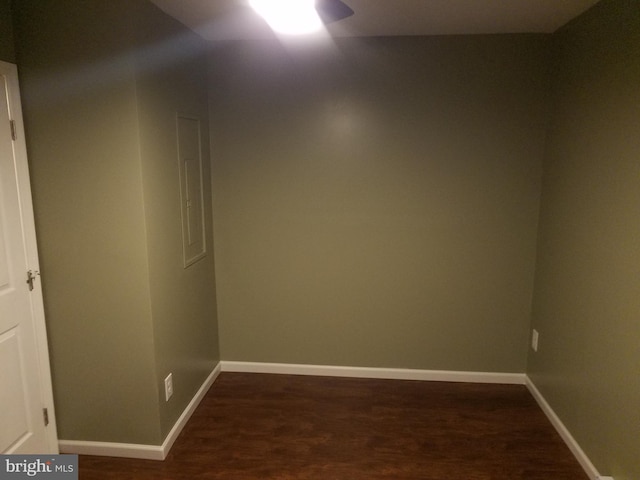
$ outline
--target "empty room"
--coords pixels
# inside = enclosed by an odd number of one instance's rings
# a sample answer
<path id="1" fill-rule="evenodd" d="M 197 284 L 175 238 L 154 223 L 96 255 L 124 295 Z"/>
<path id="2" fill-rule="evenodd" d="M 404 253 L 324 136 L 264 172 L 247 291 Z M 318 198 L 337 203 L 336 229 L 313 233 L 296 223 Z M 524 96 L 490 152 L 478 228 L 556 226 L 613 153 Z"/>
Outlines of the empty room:
<path id="1" fill-rule="evenodd" d="M 0 190 L 0 380 L 1 453 L 79 455 L 79 478 L 331 479 L 636 480 L 640 477 L 640 8 L 638 0 L 328 0 L 306 1 L 183 0 L 0 0 L 0 61 L 7 94 Z M 308 2 L 310 23 L 279 24 L 263 8 L 265 3 L 283 4 L 288 19 Z M 18 319 L 18 292 L 25 316 Z"/>

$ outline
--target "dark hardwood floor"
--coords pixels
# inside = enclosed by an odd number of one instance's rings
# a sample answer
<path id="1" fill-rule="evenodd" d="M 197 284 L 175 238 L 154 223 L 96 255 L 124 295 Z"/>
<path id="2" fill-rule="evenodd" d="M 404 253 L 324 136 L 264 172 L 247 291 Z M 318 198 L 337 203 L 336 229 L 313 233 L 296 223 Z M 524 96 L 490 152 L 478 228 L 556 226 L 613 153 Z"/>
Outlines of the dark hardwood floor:
<path id="1" fill-rule="evenodd" d="M 164 462 L 88 456 L 80 456 L 80 480 L 117 479 L 334 480 L 587 480 L 586 475 L 524 386 L 383 380 L 255 374 L 222 373 L 201 403 Z"/>

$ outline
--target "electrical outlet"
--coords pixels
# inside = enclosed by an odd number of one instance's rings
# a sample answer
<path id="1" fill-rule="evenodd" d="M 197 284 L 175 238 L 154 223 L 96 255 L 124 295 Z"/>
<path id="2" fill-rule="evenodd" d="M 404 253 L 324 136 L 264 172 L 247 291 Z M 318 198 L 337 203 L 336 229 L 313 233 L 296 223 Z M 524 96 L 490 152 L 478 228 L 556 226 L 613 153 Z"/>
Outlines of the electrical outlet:
<path id="1" fill-rule="evenodd" d="M 169 400 L 173 394 L 173 390 L 172 373 L 171 373 L 164 379 L 165 393 L 165 400 L 169 402 Z"/>
<path id="2" fill-rule="evenodd" d="M 539 335 L 538 330 L 534 329 L 532 330 L 531 345 L 531 346 L 535 353 L 538 349 Z"/>

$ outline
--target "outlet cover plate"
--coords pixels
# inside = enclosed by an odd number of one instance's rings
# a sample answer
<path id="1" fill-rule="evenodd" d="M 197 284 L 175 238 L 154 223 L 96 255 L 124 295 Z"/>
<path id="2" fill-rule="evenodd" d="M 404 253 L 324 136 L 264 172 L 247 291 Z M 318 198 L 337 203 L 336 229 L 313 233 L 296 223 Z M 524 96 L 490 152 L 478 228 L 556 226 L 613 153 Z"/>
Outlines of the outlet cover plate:
<path id="1" fill-rule="evenodd" d="M 173 392 L 172 373 L 171 373 L 164 379 L 165 391 L 165 401 L 169 400 L 173 394 Z"/>

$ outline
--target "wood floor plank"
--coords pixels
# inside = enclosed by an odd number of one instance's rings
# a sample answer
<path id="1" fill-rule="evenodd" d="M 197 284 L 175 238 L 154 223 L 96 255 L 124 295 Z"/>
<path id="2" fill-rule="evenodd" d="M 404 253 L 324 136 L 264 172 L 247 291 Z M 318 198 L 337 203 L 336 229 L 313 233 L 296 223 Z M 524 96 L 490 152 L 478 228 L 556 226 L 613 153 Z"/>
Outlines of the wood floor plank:
<path id="1" fill-rule="evenodd" d="M 80 456 L 80 480 L 106 479 L 311 480 L 587 480 L 587 476 L 524 386 L 460 383 L 405 381 L 261 374 L 223 373 L 218 378 L 192 417 L 164 462 L 89 456 Z"/>

